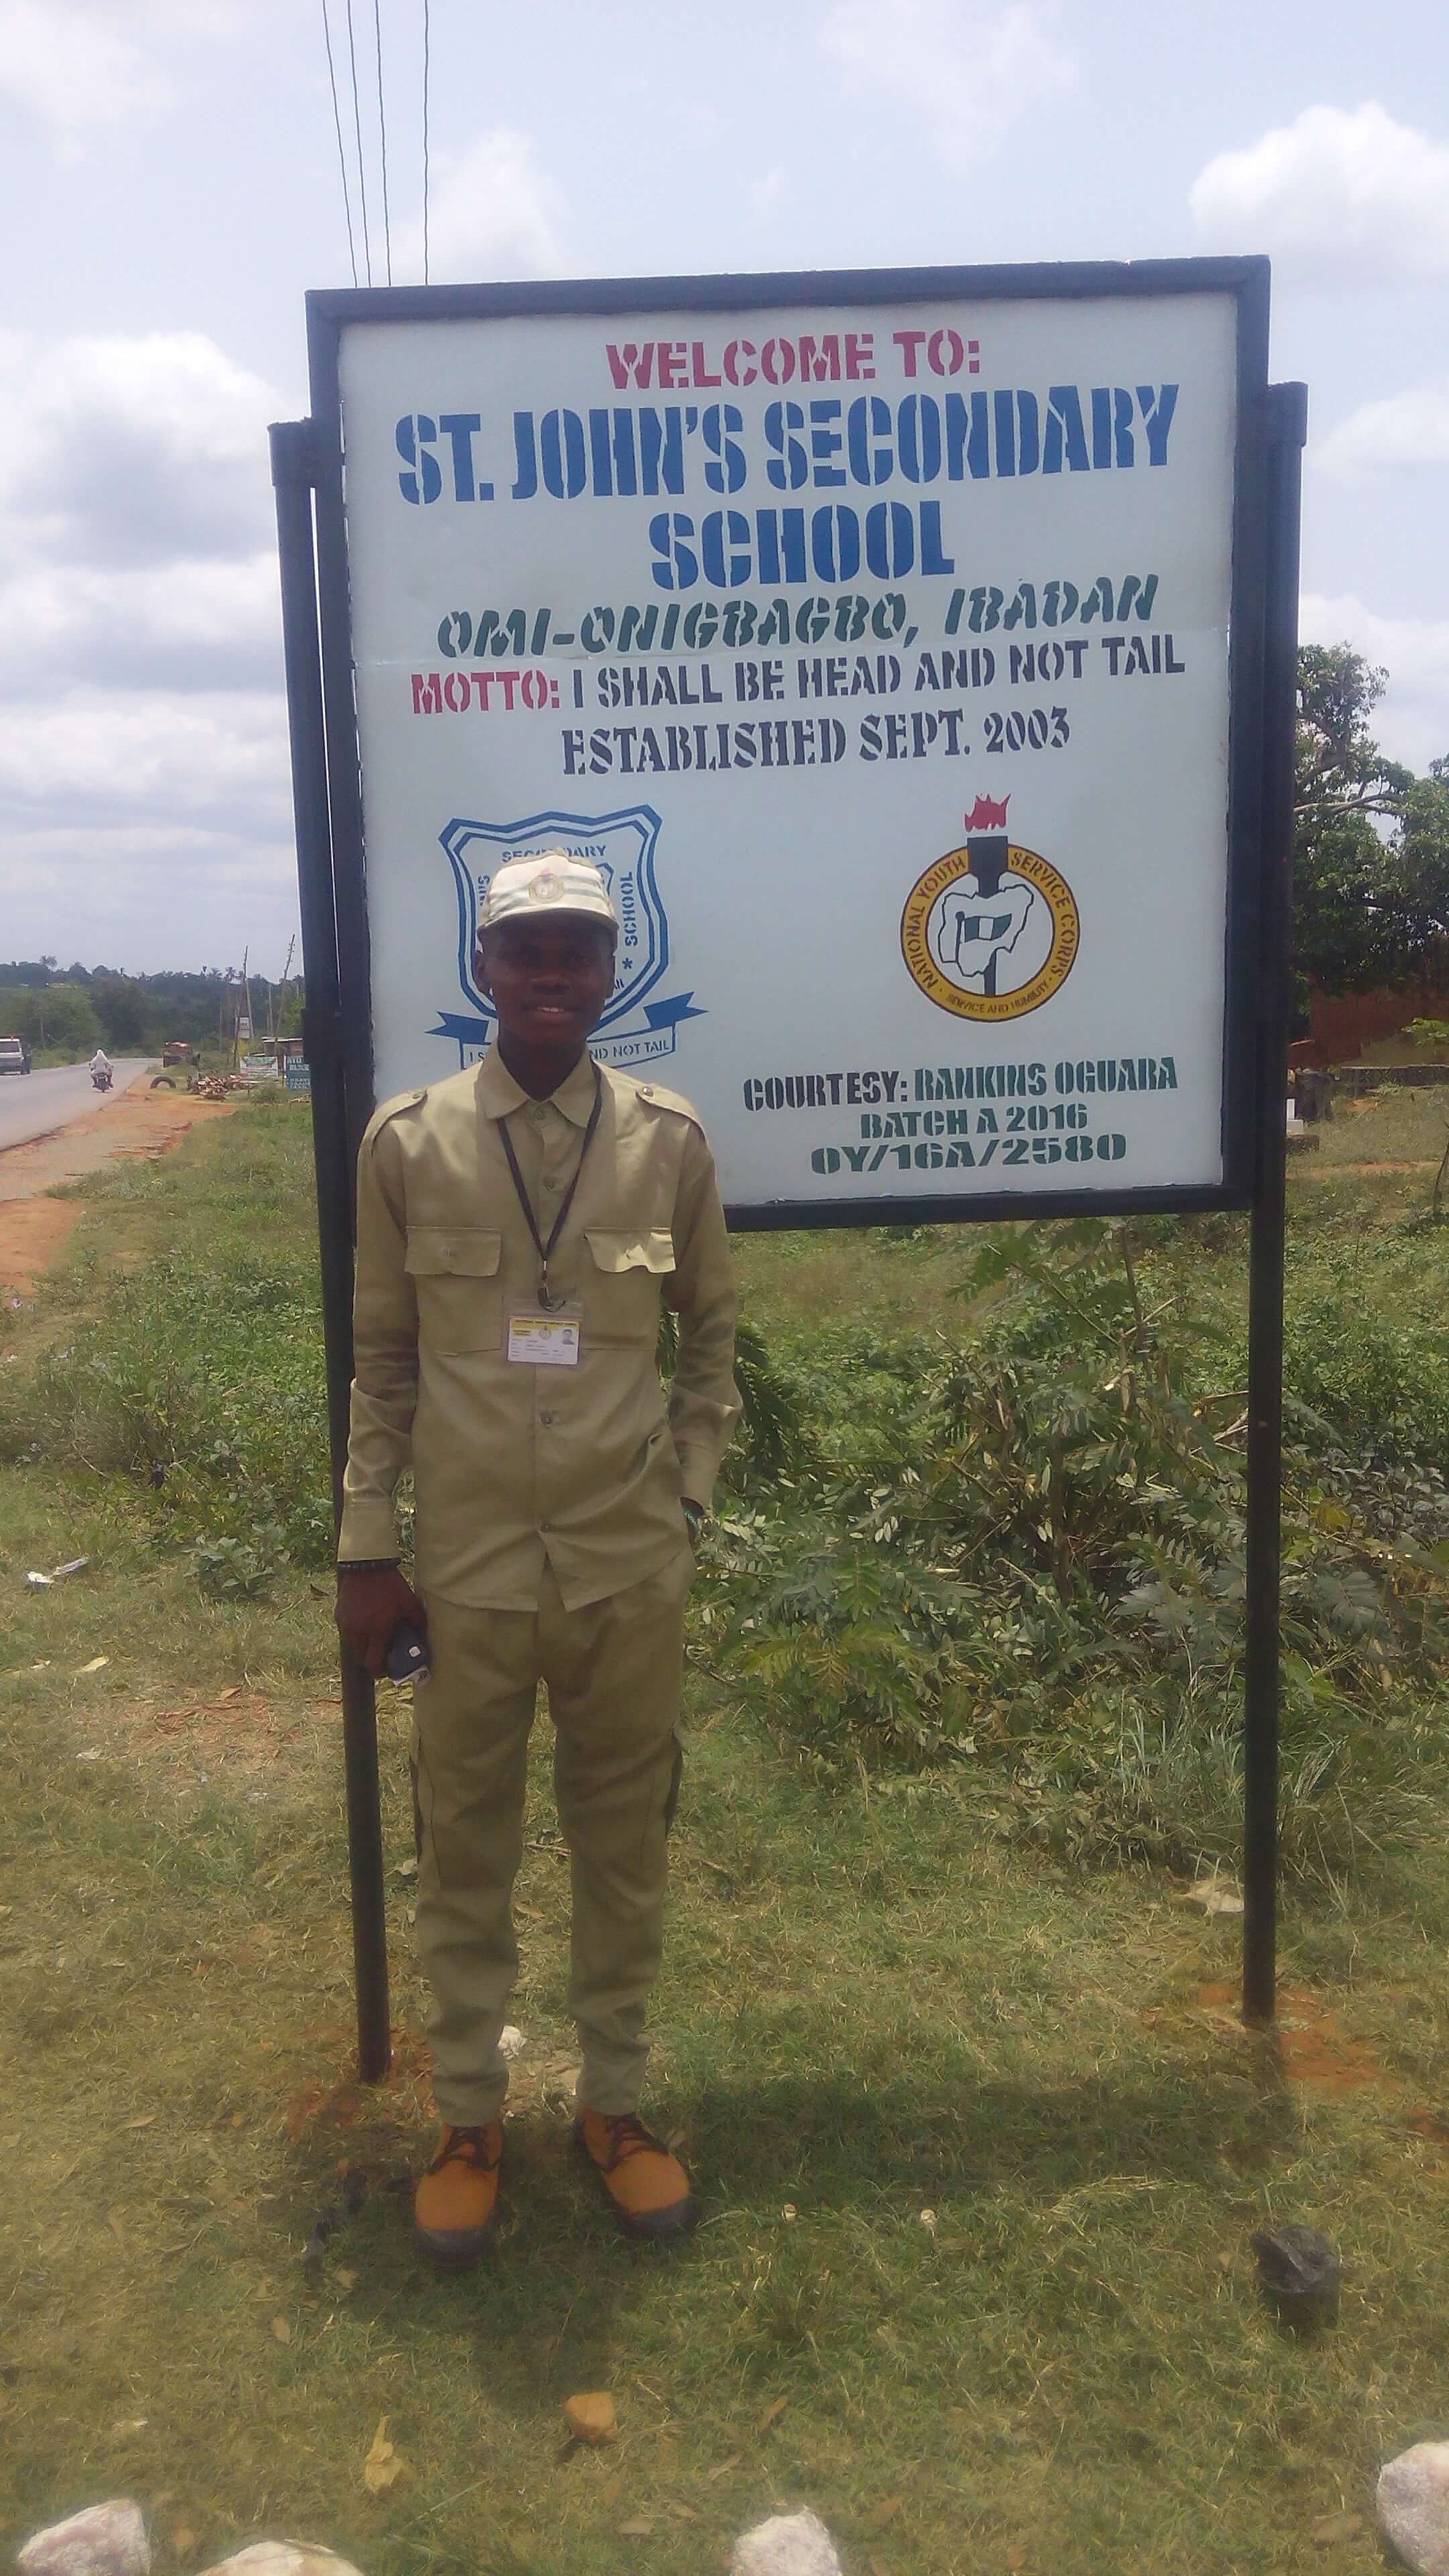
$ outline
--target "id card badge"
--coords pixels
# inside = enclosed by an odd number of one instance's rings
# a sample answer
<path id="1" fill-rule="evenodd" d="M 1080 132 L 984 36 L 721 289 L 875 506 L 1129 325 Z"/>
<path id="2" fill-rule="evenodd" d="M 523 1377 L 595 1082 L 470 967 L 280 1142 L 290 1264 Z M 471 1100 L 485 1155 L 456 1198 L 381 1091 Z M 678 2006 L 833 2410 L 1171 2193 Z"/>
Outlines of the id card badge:
<path id="1" fill-rule="evenodd" d="M 507 1359 L 510 1364 L 555 1367 L 576 1367 L 580 1349 L 581 1307 L 572 1305 L 550 1310 L 539 1308 L 515 1310 L 508 1317 Z"/>

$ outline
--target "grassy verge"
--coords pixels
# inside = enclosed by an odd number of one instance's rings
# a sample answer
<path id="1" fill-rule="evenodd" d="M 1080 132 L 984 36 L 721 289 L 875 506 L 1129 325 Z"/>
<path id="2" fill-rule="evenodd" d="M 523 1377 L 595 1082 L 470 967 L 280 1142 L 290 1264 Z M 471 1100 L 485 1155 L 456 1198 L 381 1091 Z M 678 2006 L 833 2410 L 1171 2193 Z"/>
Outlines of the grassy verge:
<path id="1" fill-rule="evenodd" d="M 967 2569 L 1265 2571 L 1373 2563 L 1367 2530 L 1316 2543 L 1325 2517 L 1366 2507 L 1379 2458 L 1445 2426 L 1449 2000 L 1440 1971 L 1449 1922 L 1442 1820 L 1291 1902 L 1283 2029 L 1250 2041 L 1230 2014 L 1239 1932 L 1155 1870 L 1085 1873 L 1027 1845 L 988 1777 L 804 1778 L 745 1694 L 697 1669 L 653 2107 L 700 2167 L 709 2214 L 688 2254 L 659 2264 L 618 2243 L 566 2162 L 565 1866 L 539 1773 L 519 1894 L 524 1955 L 509 2216 L 494 2263 L 465 2284 L 424 2276 L 408 2248 L 407 2177 L 430 2130 L 412 1966 L 403 1708 L 383 1710 L 383 1778 L 398 2047 L 394 2077 L 367 2095 L 350 2083 L 350 1958 L 326 1576 L 278 1551 L 261 1592 L 208 1595 L 197 1579 L 201 1503 L 244 1510 L 252 1453 L 176 1498 L 127 1452 L 81 1463 L 84 1380 L 64 1355 L 109 1314 L 140 1378 L 145 1316 L 120 1290 L 156 1255 L 194 1299 L 220 1273 L 262 1283 L 272 1306 L 218 1314 L 208 1361 L 157 1334 L 153 1380 L 175 1405 L 219 1406 L 258 1368 L 294 1402 L 308 1287 L 303 1114 L 281 1107 L 198 1132 L 168 1163 L 106 1174 L 65 1273 L 10 1343 L 26 1383 L 37 1352 L 72 1455 L 0 1463 L 3 2018 L 5 2194 L 0 2210 L 0 2529 L 5 2541 L 102 2494 L 133 2493 L 152 2511 L 160 2576 L 183 2576 L 262 2530 L 326 2539 L 375 2576 L 438 2568 L 553 2576 L 692 2575 L 763 2511 L 811 2503 L 839 2535 L 854 2576 L 964 2576 Z M 742 1245 L 749 1310 L 777 1336 L 837 1334 L 889 1379 L 901 1349 L 963 1330 L 950 1237 Z M 1258 2307 L 1248 2237 L 1266 2216 L 1326 2226 L 1346 2258 L 1342 2325 L 1314 2346 L 1286 2341 Z M 1436 1277 L 1390 1175 L 1381 1192 L 1393 1304 Z M 622 2434 L 598 2455 L 564 2449 L 561 2400 L 590 2386 L 613 2391 Z M 1227 1337 L 1236 1313 L 1230 1228 L 1155 1252 L 1166 1294 L 1174 1265 L 1212 1263 Z M 1296 1182 L 1297 1258 L 1310 1265 L 1345 1232 L 1322 1182 Z M 374 2497 L 362 2469 L 381 2418 L 407 2470 Z M 91 1573 L 28 1595 L 22 1573 L 85 1553 Z M 293 1469 L 269 1450 L 268 1508 Z"/>

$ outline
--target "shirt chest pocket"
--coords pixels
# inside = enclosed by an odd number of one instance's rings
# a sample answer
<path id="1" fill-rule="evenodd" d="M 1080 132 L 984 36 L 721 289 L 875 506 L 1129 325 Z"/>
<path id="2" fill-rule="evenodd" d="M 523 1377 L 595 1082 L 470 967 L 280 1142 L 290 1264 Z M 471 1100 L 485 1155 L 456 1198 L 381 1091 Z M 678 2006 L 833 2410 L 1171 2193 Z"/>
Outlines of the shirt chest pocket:
<path id="1" fill-rule="evenodd" d="M 418 1303 L 420 1340 L 442 1355 L 498 1347 L 501 1335 L 502 1296 L 500 1275 L 501 1233 L 475 1228 L 418 1225 L 409 1227 L 404 1267 L 414 1280 Z"/>
<path id="2" fill-rule="evenodd" d="M 676 1267 L 673 1237 L 667 1229 L 607 1229 L 589 1226 L 584 1230 L 590 1258 L 584 1284 L 587 1335 L 592 1338 L 641 1344 L 652 1348 L 657 1338 L 663 1283 Z"/>

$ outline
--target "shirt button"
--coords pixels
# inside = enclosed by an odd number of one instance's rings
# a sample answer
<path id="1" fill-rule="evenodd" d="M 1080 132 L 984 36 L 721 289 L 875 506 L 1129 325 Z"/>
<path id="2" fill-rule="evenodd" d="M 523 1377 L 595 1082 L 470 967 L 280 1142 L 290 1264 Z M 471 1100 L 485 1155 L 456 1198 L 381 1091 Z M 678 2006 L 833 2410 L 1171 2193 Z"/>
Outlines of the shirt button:
<path id="1" fill-rule="evenodd" d="M 560 1186 L 559 1179 L 545 1175 L 542 1182 L 543 1189 L 548 1192 L 556 1192 Z"/>
<path id="2" fill-rule="evenodd" d="M 540 1424 L 551 1425 L 554 1420 L 554 1413 L 550 1410 L 540 1411 L 539 1418 Z"/>
<path id="3" fill-rule="evenodd" d="M 654 1095 L 654 1090 L 653 1086 L 643 1085 L 639 1087 L 642 1098 L 651 1099 Z"/>
<path id="4" fill-rule="evenodd" d="M 540 1534 L 547 1535 L 552 1533 L 552 1524 L 548 1522 L 542 1522 L 539 1524 Z"/>

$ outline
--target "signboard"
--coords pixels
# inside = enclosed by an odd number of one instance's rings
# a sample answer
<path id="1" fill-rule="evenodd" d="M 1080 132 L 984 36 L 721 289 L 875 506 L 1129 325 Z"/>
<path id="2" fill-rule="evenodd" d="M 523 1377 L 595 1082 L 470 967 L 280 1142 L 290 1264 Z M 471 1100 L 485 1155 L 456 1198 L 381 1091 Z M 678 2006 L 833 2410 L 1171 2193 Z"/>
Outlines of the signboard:
<path id="1" fill-rule="evenodd" d="M 288 1095 L 311 1096 L 311 1065 L 304 1057 L 288 1055 L 284 1060 L 283 1069 L 286 1090 Z"/>
<path id="2" fill-rule="evenodd" d="M 562 843 L 606 870 L 622 923 L 616 988 L 592 1044 L 600 1059 L 693 1096 L 710 1127 L 733 1224 L 766 1227 L 1250 1206 L 1244 1794 L 1244 2016 L 1274 2014 L 1285 1129 L 1299 505 L 1307 389 L 1266 383 L 1268 264 L 1243 260 L 336 292 L 309 297 L 312 418 L 272 425 L 335 1494 L 341 1499 L 351 1373 L 352 1162 L 371 1101 L 464 1068 L 493 1036 L 472 958 L 479 903 L 501 859 Z M 372 2080 L 389 2062 L 386 1927 L 372 1681 L 342 1655 L 361 2072 Z"/>
<path id="3" fill-rule="evenodd" d="M 1250 1130 L 1240 952 L 1258 864 L 1262 491 L 1252 430 L 1266 363 L 1266 267 L 1252 260 L 1112 269 L 949 271 L 311 297 L 323 626 L 334 753 L 355 716 L 362 811 L 333 838 L 340 913 L 365 904 L 375 1096 L 436 1080 L 477 1058 L 494 1025 L 472 965 L 479 901 L 503 858 L 562 845 L 603 868 L 622 921 L 617 987 L 593 1043 L 600 1060 L 689 1095 L 705 1116 L 734 1222 L 765 1225 L 1244 1202 Z"/>
<path id="4" fill-rule="evenodd" d="M 248 1087 L 277 1078 L 278 1069 L 274 1056 L 269 1053 L 243 1055 L 239 1070 L 243 1081 Z"/>

